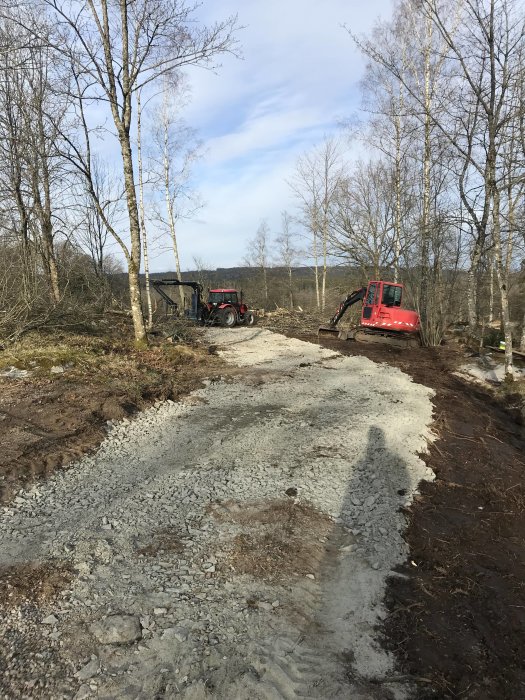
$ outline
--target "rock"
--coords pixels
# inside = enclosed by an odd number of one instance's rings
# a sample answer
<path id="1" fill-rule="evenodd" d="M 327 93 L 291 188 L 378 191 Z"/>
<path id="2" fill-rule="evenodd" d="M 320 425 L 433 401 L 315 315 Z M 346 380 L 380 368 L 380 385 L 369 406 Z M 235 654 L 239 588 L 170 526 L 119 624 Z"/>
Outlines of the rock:
<path id="1" fill-rule="evenodd" d="M 311 574 L 306 574 L 306 577 L 312 580 L 315 580 L 315 575 Z"/>
<path id="2" fill-rule="evenodd" d="M 184 642 L 188 639 L 189 633 L 187 629 L 182 627 L 172 627 L 164 630 L 162 635 L 162 639 L 174 639 L 180 642 Z"/>
<path id="3" fill-rule="evenodd" d="M 87 680 L 93 677 L 99 672 L 100 668 L 100 662 L 98 658 L 95 658 L 88 662 L 85 666 L 75 673 L 75 677 L 82 681 Z"/>
<path id="4" fill-rule="evenodd" d="M 273 600 L 272 607 L 275 608 L 276 608 L 280 606 L 280 602 L 279 600 L 275 600 L 274 602 Z"/>
<path id="5" fill-rule="evenodd" d="M 259 602 L 258 603 L 258 608 L 259 608 L 266 611 L 271 611 L 273 608 L 272 604 L 267 602 L 261 601 Z"/>
<path id="6" fill-rule="evenodd" d="M 142 637 L 142 632 L 140 623 L 137 617 L 130 615 L 112 615 L 104 620 L 93 623 L 89 628 L 92 633 L 101 644 L 126 644 L 137 640 Z"/>
<path id="7" fill-rule="evenodd" d="M 161 615 L 165 615 L 167 612 L 167 608 L 163 607 L 155 607 L 153 611 L 154 615 L 160 616 Z"/>
<path id="8" fill-rule="evenodd" d="M 1 376 L 11 379 L 25 378 L 31 373 L 27 370 L 21 370 L 15 367 L 12 367 L 7 370 L 3 371 L 0 375 Z"/>
<path id="9" fill-rule="evenodd" d="M 50 373 L 55 374 L 60 374 L 65 372 L 65 368 L 63 366 L 59 365 L 55 366 L 52 366 L 50 369 Z"/>
<path id="10" fill-rule="evenodd" d="M 91 697 L 93 694 L 88 684 L 82 684 L 72 700 L 84 700 L 87 698 Z"/>
<path id="11" fill-rule="evenodd" d="M 42 624 L 49 625 L 54 625 L 58 623 L 58 619 L 55 615 L 51 614 L 42 620 Z"/>

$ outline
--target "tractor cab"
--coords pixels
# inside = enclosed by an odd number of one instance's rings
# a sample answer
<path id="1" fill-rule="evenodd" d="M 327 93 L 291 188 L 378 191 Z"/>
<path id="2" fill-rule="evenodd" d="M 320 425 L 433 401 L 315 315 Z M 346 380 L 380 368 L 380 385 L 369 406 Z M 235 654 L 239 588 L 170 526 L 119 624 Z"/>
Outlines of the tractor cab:
<path id="1" fill-rule="evenodd" d="M 209 290 L 208 303 L 215 306 L 223 304 L 227 304 L 238 305 L 238 294 L 236 290 L 226 289 L 219 289 L 215 290 Z"/>
<path id="2" fill-rule="evenodd" d="M 217 324 L 227 327 L 232 327 L 239 324 L 251 326 L 255 323 L 255 315 L 243 301 L 243 294 L 234 289 L 214 289 L 209 291 L 207 302 L 202 311 L 202 321 L 206 324 Z"/>

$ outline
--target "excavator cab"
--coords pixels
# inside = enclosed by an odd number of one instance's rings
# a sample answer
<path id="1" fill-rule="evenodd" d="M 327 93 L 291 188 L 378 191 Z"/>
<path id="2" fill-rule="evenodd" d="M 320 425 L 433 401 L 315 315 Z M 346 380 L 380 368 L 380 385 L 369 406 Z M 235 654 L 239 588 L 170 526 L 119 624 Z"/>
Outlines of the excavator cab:
<path id="1" fill-rule="evenodd" d="M 417 312 L 401 308 L 403 292 L 403 285 L 398 283 L 379 281 L 370 281 L 364 297 L 361 318 L 361 326 L 365 328 L 383 329 L 395 332 L 415 332 L 419 330 L 419 316 Z"/>

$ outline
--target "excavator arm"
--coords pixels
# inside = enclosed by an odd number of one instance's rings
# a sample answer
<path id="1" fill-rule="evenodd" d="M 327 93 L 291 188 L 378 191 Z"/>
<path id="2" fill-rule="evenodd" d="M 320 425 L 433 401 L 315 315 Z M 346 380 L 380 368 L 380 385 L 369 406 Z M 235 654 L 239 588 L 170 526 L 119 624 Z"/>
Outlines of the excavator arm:
<path id="1" fill-rule="evenodd" d="M 366 292 L 366 286 L 352 292 L 341 302 L 335 315 L 330 319 L 329 324 L 329 328 L 334 328 L 341 319 L 349 307 L 358 302 L 363 300 L 365 296 Z"/>

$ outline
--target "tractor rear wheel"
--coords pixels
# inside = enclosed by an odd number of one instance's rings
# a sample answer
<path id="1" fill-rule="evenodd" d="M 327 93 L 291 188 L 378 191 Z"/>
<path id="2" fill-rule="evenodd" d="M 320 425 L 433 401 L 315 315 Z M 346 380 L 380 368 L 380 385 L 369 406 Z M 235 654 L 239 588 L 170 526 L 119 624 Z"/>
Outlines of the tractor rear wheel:
<path id="1" fill-rule="evenodd" d="M 235 326 L 237 322 L 237 317 L 234 307 L 227 307 L 220 310 L 219 313 L 219 322 L 221 326 L 231 328 Z"/>

